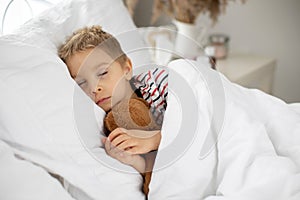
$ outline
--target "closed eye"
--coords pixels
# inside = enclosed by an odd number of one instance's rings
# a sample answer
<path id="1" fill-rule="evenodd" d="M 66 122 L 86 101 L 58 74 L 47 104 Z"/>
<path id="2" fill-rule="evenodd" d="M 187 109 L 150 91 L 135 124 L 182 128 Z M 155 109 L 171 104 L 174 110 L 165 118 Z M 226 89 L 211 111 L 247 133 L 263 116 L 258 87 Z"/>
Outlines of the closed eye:
<path id="1" fill-rule="evenodd" d="M 77 84 L 81 87 L 87 82 L 84 80 L 82 81 L 78 81 Z"/>
<path id="2" fill-rule="evenodd" d="M 98 73 L 97 76 L 100 77 L 105 75 L 109 72 L 108 71 L 104 71 L 106 72 Z"/>

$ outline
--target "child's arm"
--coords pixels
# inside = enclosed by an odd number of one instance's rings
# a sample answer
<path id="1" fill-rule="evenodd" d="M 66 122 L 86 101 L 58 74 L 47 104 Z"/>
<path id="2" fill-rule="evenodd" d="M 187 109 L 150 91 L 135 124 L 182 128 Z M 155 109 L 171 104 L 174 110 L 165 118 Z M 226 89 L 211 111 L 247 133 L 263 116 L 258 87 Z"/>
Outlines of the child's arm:
<path id="1" fill-rule="evenodd" d="M 135 130 L 127 130 L 123 128 L 118 128 L 113 131 L 112 131 L 108 137 L 111 142 L 112 145 L 117 147 L 119 149 L 127 152 L 133 154 L 144 154 L 149 152 L 153 150 L 157 150 L 160 143 L 161 138 L 161 134 L 160 130 L 151 131 Z"/>
<path id="2" fill-rule="evenodd" d="M 146 169 L 146 164 L 145 160 L 142 156 L 129 153 L 118 148 L 112 145 L 110 141 L 106 138 L 103 138 L 102 141 L 104 144 L 106 152 L 108 155 L 116 159 L 124 164 L 131 166 L 136 169 L 139 173 L 144 174 Z"/>

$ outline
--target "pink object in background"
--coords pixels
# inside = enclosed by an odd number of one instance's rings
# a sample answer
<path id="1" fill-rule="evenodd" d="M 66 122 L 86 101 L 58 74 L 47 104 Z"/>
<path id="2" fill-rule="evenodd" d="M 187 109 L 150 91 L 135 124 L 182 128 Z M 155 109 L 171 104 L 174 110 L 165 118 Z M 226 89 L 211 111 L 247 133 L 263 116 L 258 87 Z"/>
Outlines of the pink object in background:
<path id="1" fill-rule="evenodd" d="M 228 36 L 224 34 L 213 34 L 209 36 L 209 42 L 208 46 L 215 48 L 214 49 L 214 57 L 217 59 L 222 59 L 226 58 L 227 54 L 228 54 L 228 50 L 229 36 Z"/>

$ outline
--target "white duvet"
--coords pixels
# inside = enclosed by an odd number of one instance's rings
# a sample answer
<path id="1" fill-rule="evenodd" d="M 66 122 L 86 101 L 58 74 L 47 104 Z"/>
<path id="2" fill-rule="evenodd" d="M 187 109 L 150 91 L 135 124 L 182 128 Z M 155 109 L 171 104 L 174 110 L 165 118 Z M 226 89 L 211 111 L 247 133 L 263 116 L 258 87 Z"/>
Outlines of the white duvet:
<path id="1" fill-rule="evenodd" d="M 150 186 L 149 199 L 159 200 L 166 199 L 191 200 L 202 199 L 208 200 L 215 199 L 270 199 L 275 200 L 300 199 L 300 104 L 289 105 L 278 99 L 268 95 L 258 90 L 250 90 L 229 82 L 225 77 L 202 64 L 194 61 L 184 60 L 178 60 L 170 63 L 169 68 L 169 90 L 168 105 L 163 124 L 161 144 L 158 153 Z M 46 198 L 54 197 L 58 199 L 72 199 L 71 195 L 77 199 L 101 199 L 105 198 L 120 199 L 131 196 L 131 199 L 144 199 L 143 195 L 138 191 L 141 179 L 136 175 L 118 173 L 94 162 L 87 154 L 81 145 L 71 151 L 80 150 L 82 154 L 71 157 L 78 159 L 75 165 L 68 157 L 56 159 L 49 159 L 40 155 L 15 149 L 9 150 L 9 146 L 0 144 L 1 158 L 1 188 L 7 188 L 0 196 L 16 198 L 34 194 L 30 199 L 39 199 L 42 195 Z M 78 188 L 68 187 L 63 190 L 62 186 L 47 173 L 45 169 L 56 172 Z M 17 183 L 27 183 L 26 189 L 22 190 L 13 187 Z M 13 152 L 18 155 L 27 158 L 28 162 L 22 161 L 13 156 Z M 42 189 L 31 193 L 38 184 Z M 44 168 L 33 165 L 30 161 L 41 164 Z M 27 177 L 34 173 L 33 180 Z M 66 142 L 64 154 L 72 152 L 66 151 Z M 108 187 L 115 185 L 120 189 Z M 51 193 L 43 193 L 50 189 Z M 8 174 L 17 174 L 14 176 Z"/>
<path id="2" fill-rule="evenodd" d="M 165 115 L 162 133 L 162 139 L 151 179 L 149 199 L 159 200 L 164 199 L 192 200 L 201 199 L 209 200 L 216 199 L 252 199 L 273 200 L 300 199 L 300 122 L 299 105 L 289 105 L 276 98 L 254 89 L 250 90 L 231 83 L 222 75 L 194 61 L 178 60 L 170 63 L 168 108 Z"/>

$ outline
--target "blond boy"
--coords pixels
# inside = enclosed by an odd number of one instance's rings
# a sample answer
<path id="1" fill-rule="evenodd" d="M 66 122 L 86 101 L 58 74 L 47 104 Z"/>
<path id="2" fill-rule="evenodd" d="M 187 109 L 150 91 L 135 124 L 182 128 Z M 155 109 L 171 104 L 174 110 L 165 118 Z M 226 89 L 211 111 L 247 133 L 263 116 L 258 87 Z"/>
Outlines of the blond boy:
<path id="1" fill-rule="evenodd" d="M 156 118 L 158 123 L 162 123 L 163 115 L 166 108 L 167 88 L 167 72 L 163 69 L 153 69 L 134 77 L 132 75 L 132 64 L 130 60 L 122 50 L 118 41 L 110 34 L 102 30 L 101 26 L 93 26 L 80 29 L 73 33 L 59 49 L 58 53 L 61 59 L 65 62 L 72 77 L 81 88 L 97 105 L 107 112 L 120 101 L 132 98 L 138 96 L 143 98 L 151 105 L 151 111 Z M 104 144 L 107 154 L 123 163 L 131 166 L 141 173 L 147 172 L 145 160 L 140 154 L 144 154 L 154 150 L 157 150 L 160 142 L 161 136 L 160 130 L 154 131 L 128 130 L 122 128 L 118 128 L 110 133 L 108 137 L 101 140 Z"/>

